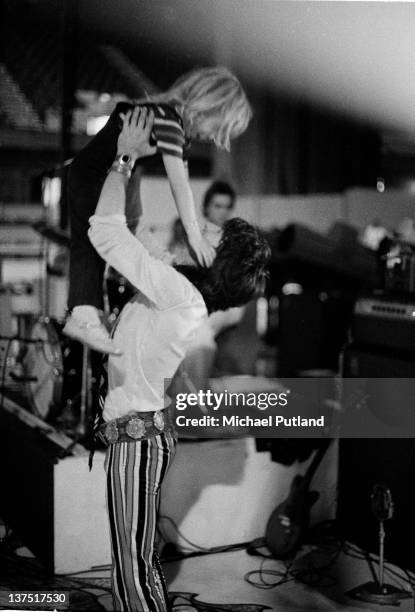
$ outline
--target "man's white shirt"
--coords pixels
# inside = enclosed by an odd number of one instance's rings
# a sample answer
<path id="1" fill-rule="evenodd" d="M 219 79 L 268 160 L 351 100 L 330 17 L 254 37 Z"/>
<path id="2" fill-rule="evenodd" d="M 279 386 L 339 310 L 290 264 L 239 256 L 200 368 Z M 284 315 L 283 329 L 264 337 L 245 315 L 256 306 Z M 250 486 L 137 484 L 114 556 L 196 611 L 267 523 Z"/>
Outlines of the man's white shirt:
<path id="1" fill-rule="evenodd" d="M 195 333 L 207 316 L 206 306 L 200 293 L 193 284 L 171 266 L 150 255 L 144 246 L 128 229 L 124 215 L 94 215 L 90 220 L 89 238 L 100 256 L 137 288 L 137 294 L 125 305 L 118 319 L 113 339 L 123 352 L 120 356 L 109 355 L 108 366 L 108 390 L 103 415 L 105 421 L 120 417 L 135 411 L 153 411 L 163 409 L 170 401 L 165 396 L 165 383 L 172 378 L 185 355 Z"/>

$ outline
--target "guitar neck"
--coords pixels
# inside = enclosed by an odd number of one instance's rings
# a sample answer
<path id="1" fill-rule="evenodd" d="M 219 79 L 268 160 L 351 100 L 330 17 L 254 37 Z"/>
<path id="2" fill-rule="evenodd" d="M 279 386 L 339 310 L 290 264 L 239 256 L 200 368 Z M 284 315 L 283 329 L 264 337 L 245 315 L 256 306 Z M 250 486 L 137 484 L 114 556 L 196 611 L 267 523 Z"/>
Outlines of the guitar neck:
<path id="1" fill-rule="evenodd" d="M 303 477 L 303 483 L 307 486 L 311 483 L 312 479 L 320 464 L 326 453 L 329 446 L 331 442 L 331 439 L 326 439 L 321 447 L 317 449 L 312 460 Z"/>

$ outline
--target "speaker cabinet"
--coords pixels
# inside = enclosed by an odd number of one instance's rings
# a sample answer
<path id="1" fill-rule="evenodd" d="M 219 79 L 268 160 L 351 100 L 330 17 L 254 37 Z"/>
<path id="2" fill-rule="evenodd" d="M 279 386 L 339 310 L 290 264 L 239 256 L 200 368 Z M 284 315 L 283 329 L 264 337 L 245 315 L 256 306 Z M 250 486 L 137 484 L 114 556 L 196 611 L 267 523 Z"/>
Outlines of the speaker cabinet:
<path id="1" fill-rule="evenodd" d="M 325 369 L 337 371 L 339 354 L 347 338 L 347 331 L 350 324 L 352 312 L 352 303 L 349 297 L 338 291 L 319 291 L 305 290 L 300 294 L 281 295 L 279 309 L 279 334 L 278 338 L 279 364 L 277 375 L 282 376 L 297 376 L 299 372 L 312 369 Z"/>

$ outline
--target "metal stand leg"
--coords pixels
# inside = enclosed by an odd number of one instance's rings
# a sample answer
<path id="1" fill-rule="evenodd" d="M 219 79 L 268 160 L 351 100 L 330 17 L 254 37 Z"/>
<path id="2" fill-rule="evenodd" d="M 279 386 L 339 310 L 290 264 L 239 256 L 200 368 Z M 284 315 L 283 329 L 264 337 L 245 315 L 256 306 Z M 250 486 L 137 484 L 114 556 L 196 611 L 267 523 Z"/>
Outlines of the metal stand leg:
<path id="1" fill-rule="evenodd" d="M 384 545 L 385 533 L 383 521 L 380 521 L 379 524 L 379 587 L 381 591 L 383 590 L 384 576 Z"/>
<path id="2" fill-rule="evenodd" d="M 81 436 L 85 435 L 87 428 L 86 417 L 87 419 L 87 409 L 88 409 L 90 373 L 89 364 L 89 348 L 83 344 L 82 376 L 81 399 L 80 409 L 80 413 L 79 422 L 77 428 L 77 433 Z"/>

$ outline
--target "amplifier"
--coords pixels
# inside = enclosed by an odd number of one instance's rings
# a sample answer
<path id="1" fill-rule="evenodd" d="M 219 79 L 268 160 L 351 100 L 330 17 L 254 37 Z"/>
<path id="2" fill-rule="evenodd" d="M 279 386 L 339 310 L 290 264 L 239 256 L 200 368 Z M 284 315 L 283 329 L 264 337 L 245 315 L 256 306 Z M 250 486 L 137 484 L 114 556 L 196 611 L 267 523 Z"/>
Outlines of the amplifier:
<path id="1" fill-rule="evenodd" d="M 402 432 L 414 432 L 415 417 L 414 413 L 415 395 L 415 362 L 414 355 L 408 352 L 351 344 L 345 347 L 342 356 L 342 374 L 345 379 L 366 379 L 361 383 L 357 380 L 344 380 L 344 390 L 352 400 L 357 390 L 364 389 L 364 394 L 368 393 L 364 403 L 368 418 L 366 423 L 371 431 L 379 431 L 379 437 L 386 435 L 396 435 L 397 439 L 402 436 Z M 347 400 L 351 410 L 358 410 L 358 407 Z M 372 416 L 378 420 L 370 425 Z"/>
<path id="2" fill-rule="evenodd" d="M 358 343 L 407 351 L 415 352 L 415 297 L 400 296 L 396 299 L 390 295 L 380 295 L 369 297 L 362 297 L 356 301 L 352 325 L 352 333 L 353 341 Z"/>

